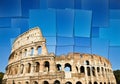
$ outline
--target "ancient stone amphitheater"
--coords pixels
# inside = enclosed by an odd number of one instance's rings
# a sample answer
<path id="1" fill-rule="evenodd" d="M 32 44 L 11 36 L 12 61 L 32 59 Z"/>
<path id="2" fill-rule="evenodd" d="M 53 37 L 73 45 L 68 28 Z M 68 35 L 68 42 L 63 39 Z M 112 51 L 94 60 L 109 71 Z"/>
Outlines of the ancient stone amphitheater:
<path id="1" fill-rule="evenodd" d="M 105 58 L 100 56 L 88 54 L 72 53 L 67 54 L 69 55 L 56 56 L 56 55 L 52 53 L 48 53 L 46 46 L 46 40 L 42 35 L 40 28 L 36 27 L 24 33 L 17 37 L 13 44 L 11 53 L 9 57 L 9 60 L 8 65 L 6 68 L 6 72 L 3 79 L 4 84 L 116 84 L 116 81 L 114 76 L 113 73 L 110 62 Z"/>

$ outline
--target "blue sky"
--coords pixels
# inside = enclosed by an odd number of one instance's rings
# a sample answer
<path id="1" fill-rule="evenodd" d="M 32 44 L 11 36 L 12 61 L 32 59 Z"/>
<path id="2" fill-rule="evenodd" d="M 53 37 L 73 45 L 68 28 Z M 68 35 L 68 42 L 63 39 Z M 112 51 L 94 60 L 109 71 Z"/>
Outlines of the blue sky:
<path id="1" fill-rule="evenodd" d="M 8 62 L 8 58 L 10 54 L 12 43 L 17 36 L 33 27 L 38 26 L 41 28 L 44 37 L 46 38 L 47 42 L 47 47 L 49 52 L 53 52 L 57 55 L 60 56 L 58 55 L 66 54 L 70 52 L 75 52 L 86 53 L 95 54 L 108 58 L 111 62 L 113 66 L 112 66 L 114 70 L 119 69 L 120 69 L 120 62 L 119 64 L 120 56 L 120 38 L 119 40 L 120 34 L 119 35 L 120 29 L 120 1 L 118 0 L 0 0 L 0 52 L 1 50 L 0 57 L 0 71 L 4 72 Z"/>

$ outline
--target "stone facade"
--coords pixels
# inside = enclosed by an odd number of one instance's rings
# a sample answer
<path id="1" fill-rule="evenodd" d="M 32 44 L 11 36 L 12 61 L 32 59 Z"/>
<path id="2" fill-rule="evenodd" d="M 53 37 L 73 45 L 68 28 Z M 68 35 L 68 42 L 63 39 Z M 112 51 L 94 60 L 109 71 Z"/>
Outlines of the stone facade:
<path id="1" fill-rule="evenodd" d="M 41 30 L 37 27 L 36 27 L 24 33 L 17 38 L 14 42 L 11 53 L 9 59 L 8 65 L 6 68 L 6 72 L 4 76 L 3 81 L 5 81 L 5 84 L 116 84 L 116 82 L 111 66 L 110 61 L 105 58 L 100 56 L 88 54 L 72 53 L 66 54 L 68 55 L 57 56 L 56 57 L 54 53 L 48 53 L 46 46 L 46 40 L 42 35 Z"/>

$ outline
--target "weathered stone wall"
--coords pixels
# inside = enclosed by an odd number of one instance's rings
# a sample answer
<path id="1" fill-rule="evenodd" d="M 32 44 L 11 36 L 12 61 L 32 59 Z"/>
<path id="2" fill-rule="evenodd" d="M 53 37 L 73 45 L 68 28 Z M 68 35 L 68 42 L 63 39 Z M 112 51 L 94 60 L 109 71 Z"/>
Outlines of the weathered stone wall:
<path id="1" fill-rule="evenodd" d="M 116 84 L 116 81 L 112 71 L 112 68 L 110 62 L 105 58 L 100 56 L 88 54 L 72 53 L 68 53 L 70 54 L 60 56 L 56 56 L 52 53 L 48 53 L 47 50 L 46 45 L 46 41 L 41 32 L 39 28 L 36 28 L 32 29 L 19 36 L 14 42 L 11 54 L 10 54 L 8 66 L 6 68 L 6 72 L 3 79 L 7 81 L 6 84 Z"/>

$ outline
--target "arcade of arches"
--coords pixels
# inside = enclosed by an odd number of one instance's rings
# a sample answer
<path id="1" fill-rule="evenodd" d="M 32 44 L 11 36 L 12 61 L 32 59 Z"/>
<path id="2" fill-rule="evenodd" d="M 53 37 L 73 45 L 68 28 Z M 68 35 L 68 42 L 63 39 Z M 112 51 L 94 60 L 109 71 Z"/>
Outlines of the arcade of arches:
<path id="1" fill-rule="evenodd" d="M 66 55 L 57 56 L 53 53 L 48 53 L 48 51 L 46 45 L 46 40 L 43 36 L 41 31 L 40 28 L 36 27 L 22 34 L 18 37 L 16 39 L 13 44 L 13 45 L 9 59 L 8 64 L 6 68 L 6 72 L 3 79 L 4 83 L 2 84 L 116 84 L 116 81 L 112 71 L 112 66 L 110 62 L 110 61 L 103 57 L 96 55 L 88 54 L 74 53 L 70 53 Z"/>

